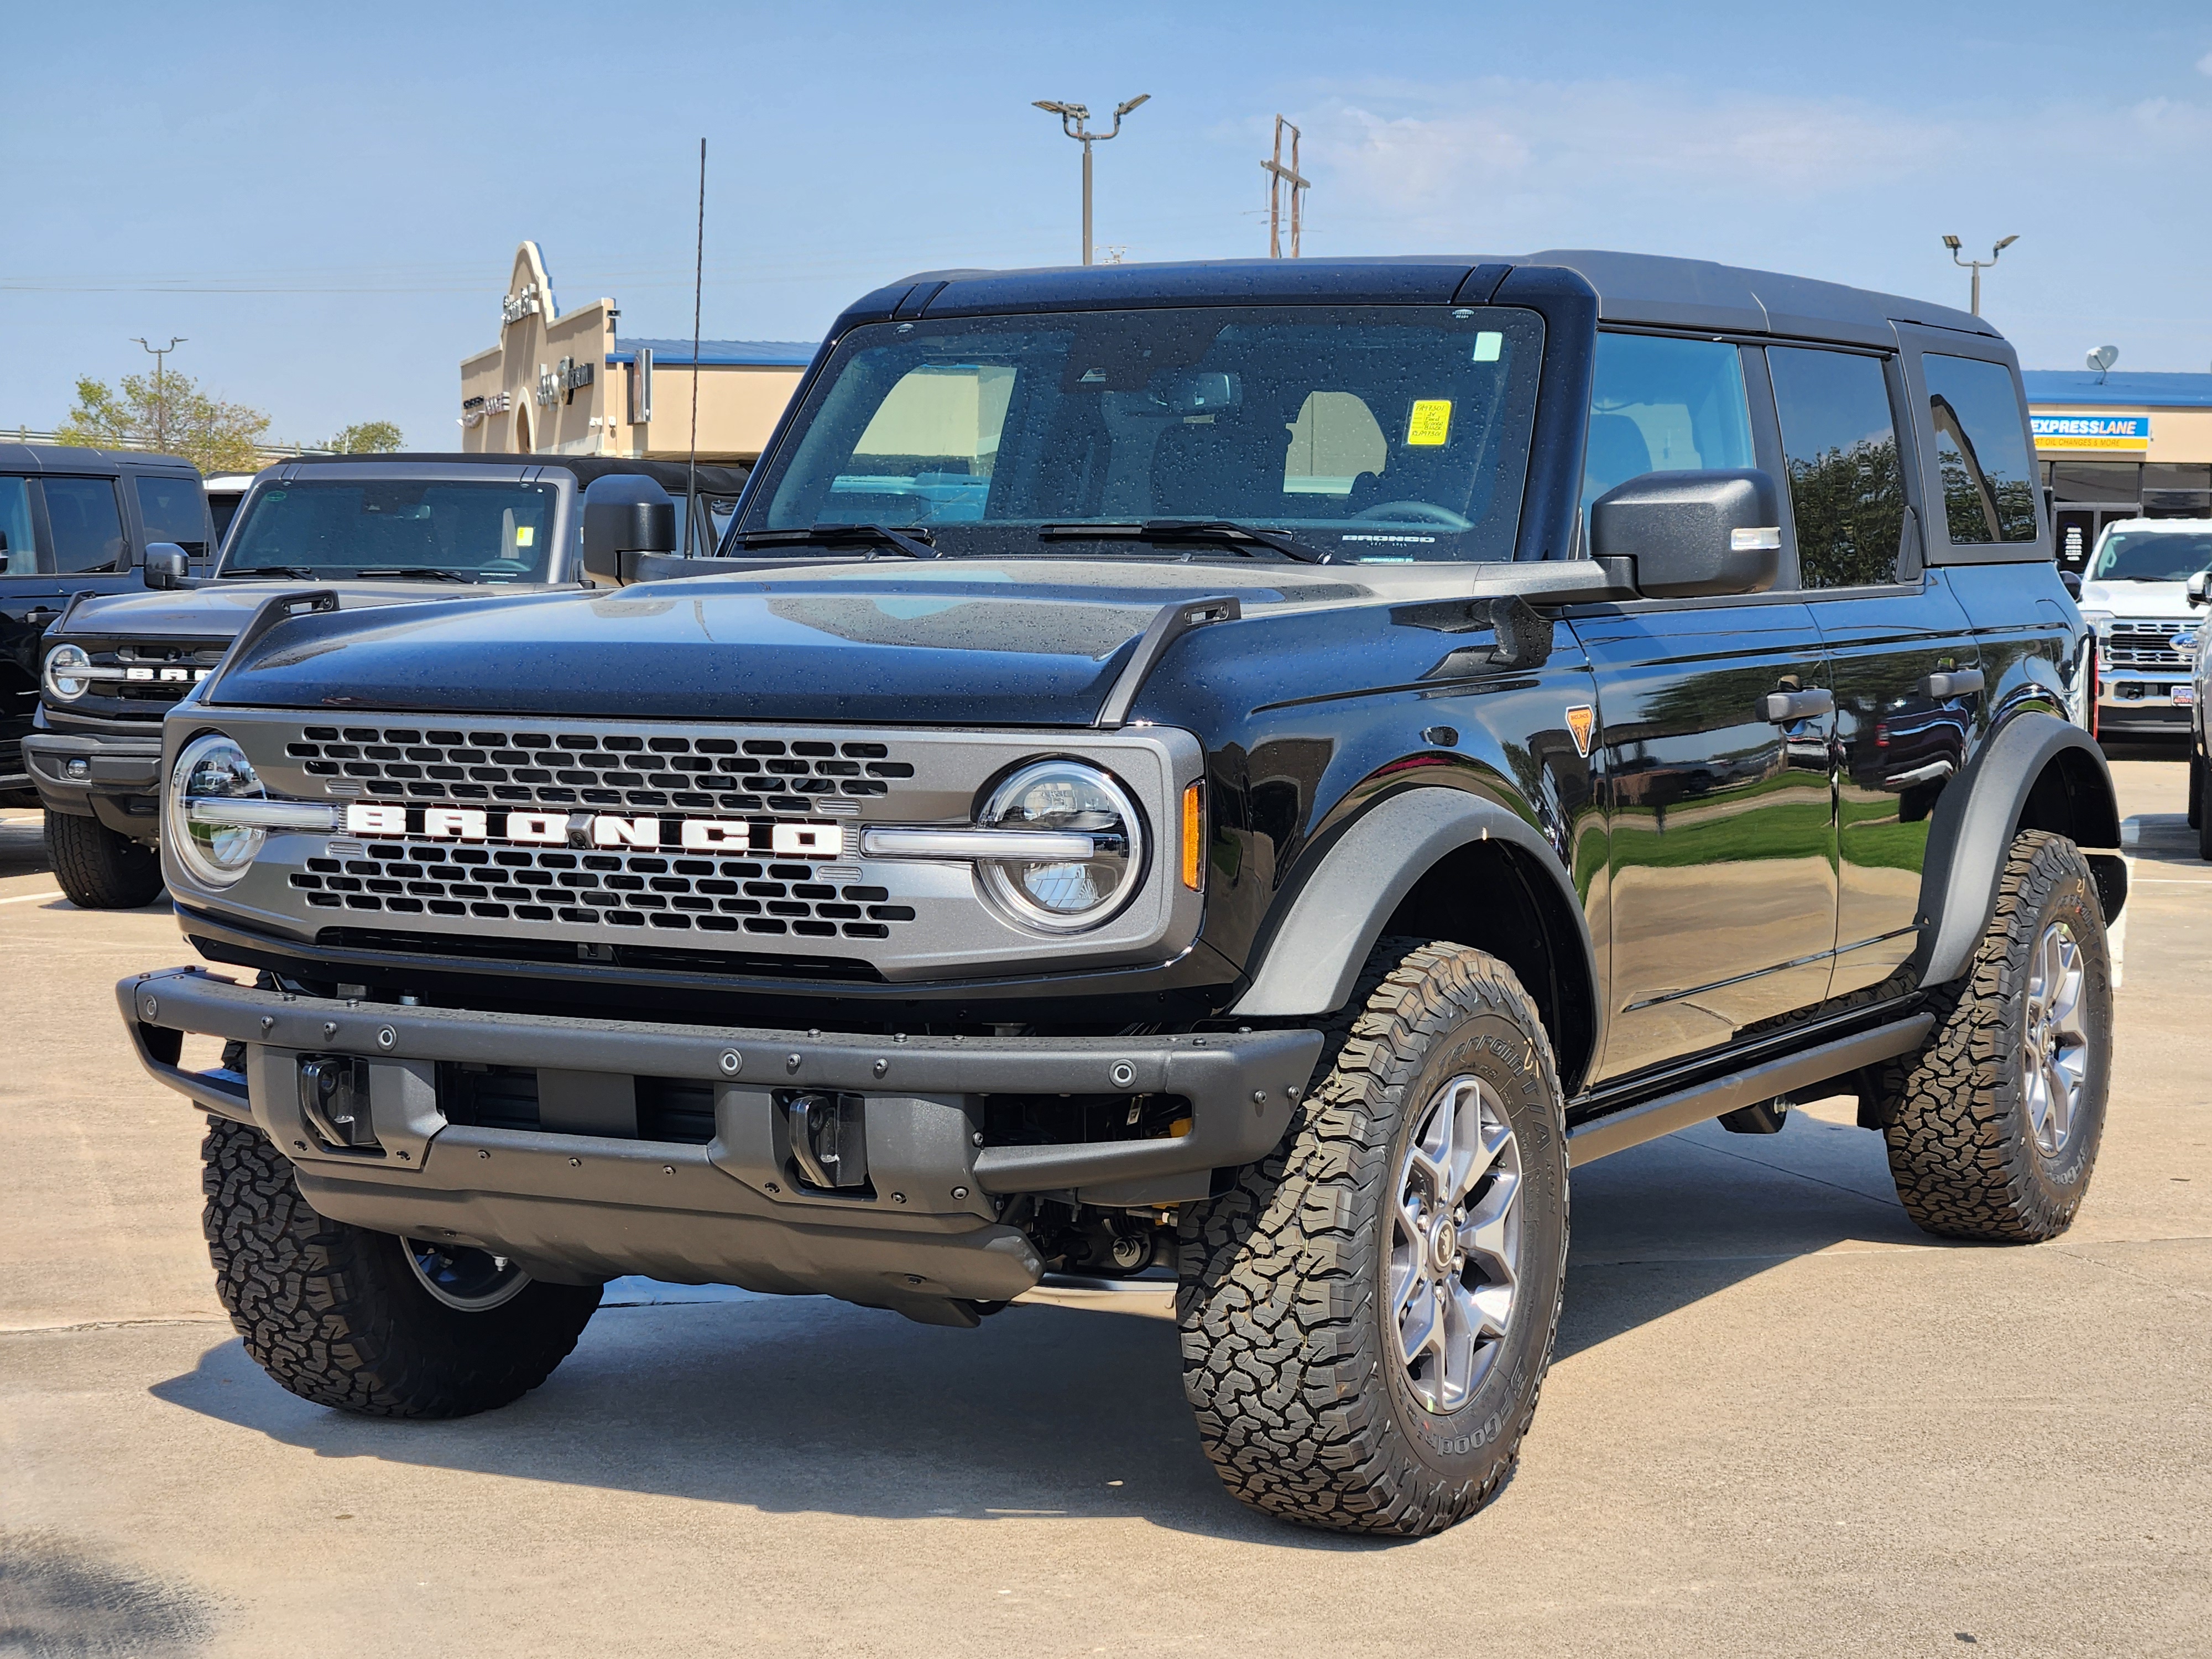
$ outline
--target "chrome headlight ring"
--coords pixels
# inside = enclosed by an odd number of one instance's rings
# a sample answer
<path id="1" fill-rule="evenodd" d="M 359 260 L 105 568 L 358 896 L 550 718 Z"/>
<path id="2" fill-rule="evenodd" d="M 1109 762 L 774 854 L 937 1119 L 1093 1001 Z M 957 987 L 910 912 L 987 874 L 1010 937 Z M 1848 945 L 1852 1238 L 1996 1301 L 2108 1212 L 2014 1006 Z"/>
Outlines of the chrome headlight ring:
<path id="1" fill-rule="evenodd" d="M 1024 763 L 994 787 L 978 816 L 978 827 L 987 831 L 1017 832 L 1070 843 L 1050 848 L 1048 855 L 1026 859 L 979 858 L 975 865 L 980 884 L 996 906 L 1023 927 L 1047 933 L 1073 933 L 1100 927 L 1127 906 L 1143 880 L 1146 848 L 1142 816 L 1129 794 L 1112 775 L 1088 763 L 1067 758 Z M 1088 855 L 1078 850 L 1070 838 L 1088 839 Z"/>
<path id="2" fill-rule="evenodd" d="M 94 676 L 88 672 L 92 666 L 89 655 L 80 645 L 64 643 L 54 647 L 46 655 L 42 672 L 42 686 L 48 696 L 58 702 L 73 702 L 83 696 L 90 690 Z"/>
<path id="3" fill-rule="evenodd" d="M 222 732 L 208 732 L 191 740 L 179 753 L 165 793 L 164 839 L 186 872 L 200 884 L 216 890 L 233 885 L 244 876 L 265 841 L 266 830 L 253 820 L 252 804 L 267 803 L 267 792 L 243 750 L 234 740 Z"/>

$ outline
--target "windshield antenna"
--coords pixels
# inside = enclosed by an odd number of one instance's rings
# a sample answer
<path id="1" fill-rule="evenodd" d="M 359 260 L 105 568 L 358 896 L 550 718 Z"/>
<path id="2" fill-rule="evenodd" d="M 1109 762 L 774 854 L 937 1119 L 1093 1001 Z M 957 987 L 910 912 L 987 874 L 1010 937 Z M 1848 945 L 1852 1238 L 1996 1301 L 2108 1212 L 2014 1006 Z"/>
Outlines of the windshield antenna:
<path id="1" fill-rule="evenodd" d="M 702 135 L 700 146 L 697 237 L 695 258 L 695 302 L 689 468 L 687 485 L 686 526 L 684 545 L 686 555 L 692 554 L 696 545 L 698 514 L 696 480 L 701 335 L 701 297 L 703 273 L 703 234 L 707 140 Z"/>

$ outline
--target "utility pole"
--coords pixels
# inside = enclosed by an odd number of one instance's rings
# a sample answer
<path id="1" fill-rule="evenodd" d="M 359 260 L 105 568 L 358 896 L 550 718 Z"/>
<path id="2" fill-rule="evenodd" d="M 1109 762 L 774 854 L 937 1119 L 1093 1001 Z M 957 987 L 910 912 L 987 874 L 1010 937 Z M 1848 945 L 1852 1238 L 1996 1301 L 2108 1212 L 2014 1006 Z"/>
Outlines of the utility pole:
<path id="1" fill-rule="evenodd" d="M 702 135 L 700 145 L 697 233 L 695 256 L 695 284 L 694 350 L 691 363 L 691 404 L 690 449 L 684 528 L 678 550 L 686 556 L 696 555 L 696 526 L 699 510 L 696 487 L 697 443 L 701 337 L 701 299 L 703 280 L 703 241 L 707 141 Z"/>
<path id="2" fill-rule="evenodd" d="M 1302 198 L 1310 183 L 1299 173 L 1299 129 L 1276 114 L 1273 158 L 1260 164 L 1270 176 L 1269 194 L 1270 258 L 1281 258 L 1281 193 L 1285 182 L 1291 188 L 1291 258 L 1297 258 L 1301 255 Z M 1286 167 L 1283 161 L 1283 137 L 1286 130 L 1291 137 L 1291 159 Z"/>
<path id="3" fill-rule="evenodd" d="M 1954 264 L 1971 271 L 1971 294 L 1970 308 L 1972 314 L 1978 316 L 1981 289 L 1981 270 L 1995 266 L 2004 248 L 2018 240 L 2018 235 L 2008 235 L 1997 241 L 1993 247 L 1990 259 L 1987 261 L 1970 261 L 1960 258 L 1961 240 L 1958 236 L 1948 234 L 1942 237 L 1943 243 L 1950 252 Z"/>
<path id="4" fill-rule="evenodd" d="M 1150 94 L 1141 94 L 1119 105 L 1114 111 L 1114 126 L 1103 135 L 1090 131 L 1086 125 L 1090 113 L 1086 106 L 1062 101 L 1034 100 L 1034 106 L 1060 117 L 1065 135 L 1082 143 L 1082 264 L 1093 264 L 1092 216 L 1093 187 L 1092 144 L 1096 142 L 1104 142 L 1118 136 L 1123 117 L 1149 100 Z"/>
<path id="5" fill-rule="evenodd" d="M 179 345 L 186 342 L 185 337 L 173 337 L 165 348 L 155 348 L 143 337 L 137 337 L 135 341 L 156 358 L 155 381 L 155 448 L 165 453 L 167 448 L 166 393 L 164 385 L 164 359 Z"/>

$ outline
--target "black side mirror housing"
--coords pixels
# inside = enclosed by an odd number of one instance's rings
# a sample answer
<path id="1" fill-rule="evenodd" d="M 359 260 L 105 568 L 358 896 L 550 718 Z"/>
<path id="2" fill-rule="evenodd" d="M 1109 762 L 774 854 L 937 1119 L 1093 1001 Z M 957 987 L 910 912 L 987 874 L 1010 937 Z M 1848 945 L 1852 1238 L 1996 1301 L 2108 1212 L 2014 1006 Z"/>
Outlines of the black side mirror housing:
<path id="1" fill-rule="evenodd" d="M 152 543 L 147 546 L 141 574 L 144 584 L 149 589 L 168 590 L 183 588 L 188 585 L 190 558 L 185 549 L 173 543 Z"/>
<path id="2" fill-rule="evenodd" d="M 2191 607 L 2203 607 L 2212 603 L 2212 571 L 2200 571 L 2189 578 L 2185 589 L 2186 600 Z"/>
<path id="3" fill-rule="evenodd" d="M 2060 580 L 2072 598 L 2078 602 L 2082 592 L 2082 581 L 2078 573 L 2061 568 L 2059 574 Z M 2196 603 L 2203 603 L 2201 599 Z"/>
<path id="4" fill-rule="evenodd" d="M 1781 550 L 1780 496 L 1772 477 L 1762 470 L 1658 471 L 1632 478 L 1599 497 L 1591 507 L 1591 551 L 1599 561 L 1618 557 L 1628 560 L 1638 592 L 1654 598 L 1720 596 L 1759 592 L 1771 588 L 1778 578 Z"/>
<path id="5" fill-rule="evenodd" d="M 583 562 L 586 574 L 598 582 L 622 586 L 639 579 L 639 555 L 672 553 L 677 546 L 676 507 L 668 494 L 653 479 L 633 475 L 611 475 L 593 482 L 585 492 L 583 509 Z"/>

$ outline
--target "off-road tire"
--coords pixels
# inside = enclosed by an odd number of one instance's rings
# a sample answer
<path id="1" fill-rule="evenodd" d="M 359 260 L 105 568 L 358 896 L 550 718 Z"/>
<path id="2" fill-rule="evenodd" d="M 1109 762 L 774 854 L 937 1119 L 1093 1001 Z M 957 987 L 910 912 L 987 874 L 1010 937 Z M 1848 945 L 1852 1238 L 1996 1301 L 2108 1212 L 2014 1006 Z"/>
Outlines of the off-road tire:
<path id="1" fill-rule="evenodd" d="M 1881 1067 L 1878 1104 L 1893 1176 L 1903 1206 L 1917 1226 L 1937 1236 L 1987 1243 L 2032 1243 L 2056 1237 L 2070 1224 L 2091 1178 L 2104 1123 L 2112 1054 L 2112 1012 L 2108 942 L 2094 873 L 2072 841 L 2044 831 L 2022 831 L 2012 842 L 1989 923 L 1966 975 L 1934 992 L 1937 1020 L 1922 1049 Z M 2023 1094 L 2022 1032 L 2033 952 L 2045 927 L 2056 919 L 2068 922 L 2084 956 L 2083 1015 L 2089 1053 L 2073 1132 L 2054 1158 L 2036 1146 Z"/>
<path id="2" fill-rule="evenodd" d="M 250 1356 L 282 1387 L 312 1402 L 366 1415 L 408 1418 L 455 1418 L 506 1405 L 542 1382 L 570 1352 L 599 1302 L 600 1289 L 532 1282 L 509 1301 L 483 1312 L 461 1312 L 434 1299 L 416 1279 L 394 1237 L 322 1218 L 302 1199 L 289 1162 L 258 1128 L 212 1118 L 204 1145 L 204 1226 L 221 1297 Z"/>
<path id="3" fill-rule="evenodd" d="M 46 848 L 56 878 L 68 898 L 80 908 L 95 909 L 135 908 L 149 903 L 160 895 L 164 886 L 158 851 L 118 833 L 94 818 L 48 810 L 44 813 Z"/>
<path id="4" fill-rule="evenodd" d="M 1316 1085 L 1300 1104 L 1282 1147 L 1241 1171 L 1229 1191 L 1181 1212 L 1178 1307 L 1185 1386 L 1207 1457 L 1234 1496 L 1271 1516 L 1333 1530 L 1409 1537 L 1437 1532 L 1482 1508 L 1508 1481 L 1534 1412 L 1557 1328 L 1567 1244 L 1567 1167 L 1562 1098 L 1548 1039 L 1534 1006 L 1510 969 L 1486 952 L 1403 937 L 1378 943 L 1346 1009 L 1329 1023 Z M 1462 1407 L 1433 1414 L 1414 1397 L 1385 1322 L 1390 1215 L 1400 1158 L 1421 1109 L 1445 1079 L 1469 1072 L 1488 1082 L 1504 1103 L 1520 1149 L 1523 1182 L 1519 1288 L 1498 1354 Z"/>

